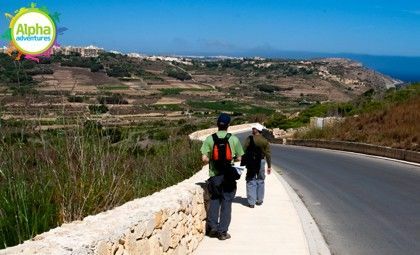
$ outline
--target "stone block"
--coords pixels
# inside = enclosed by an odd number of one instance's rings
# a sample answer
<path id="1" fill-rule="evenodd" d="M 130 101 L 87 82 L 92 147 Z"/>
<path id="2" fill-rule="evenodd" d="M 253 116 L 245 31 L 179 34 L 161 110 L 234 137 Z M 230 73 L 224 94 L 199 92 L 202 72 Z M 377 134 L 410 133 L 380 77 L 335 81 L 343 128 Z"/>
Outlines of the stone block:
<path id="1" fill-rule="evenodd" d="M 172 229 L 169 224 L 165 224 L 162 229 L 159 236 L 159 242 L 163 249 L 163 251 L 167 251 L 169 248 L 171 243 Z"/>
<path id="2" fill-rule="evenodd" d="M 164 253 L 163 249 L 160 245 L 158 237 L 154 236 L 151 236 L 148 240 L 150 247 L 150 255 L 160 255 Z"/>
<path id="3" fill-rule="evenodd" d="M 146 224 L 142 222 L 132 228 L 131 231 L 132 234 L 137 240 L 145 237 L 146 231 Z"/>
<path id="4" fill-rule="evenodd" d="M 112 243 L 105 241 L 100 241 L 97 245 L 95 250 L 94 253 L 96 255 L 113 255 L 112 250 Z"/>
<path id="5" fill-rule="evenodd" d="M 174 252 L 174 255 L 183 255 L 188 254 L 188 250 L 187 250 L 186 246 L 182 245 L 178 245 L 180 246 L 177 246 Z"/>

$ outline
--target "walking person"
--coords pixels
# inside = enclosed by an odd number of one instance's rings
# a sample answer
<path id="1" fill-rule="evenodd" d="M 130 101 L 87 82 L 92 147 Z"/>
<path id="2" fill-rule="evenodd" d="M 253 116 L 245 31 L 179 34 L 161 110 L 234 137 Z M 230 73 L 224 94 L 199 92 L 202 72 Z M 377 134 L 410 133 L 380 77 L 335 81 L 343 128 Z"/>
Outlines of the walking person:
<path id="1" fill-rule="evenodd" d="M 240 165 L 245 165 L 247 169 L 246 178 L 246 187 L 248 204 L 250 208 L 254 208 L 256 204 L 257 205 L 262 205 L 264 200 L 265 186 L 265 166 L 267 162 L 267 174 L 271 174 L 271 155 L 269 142 L 262 135 L 262 133 L 264 128 L 261 124 L 257 124 L 252 127 L 252 135 L 246 138 L 245 143 L 244 141 L 245 155 Z"/>
<path id="2" fill-rule="evenodd" d="M 209 237 L 216 237 L 220 240 L 225 240 L 231 238 L 228 231 L 231 220 L 232 203 L 236 193 L 236 180 L 241 176 L 237 176 L 235 168 L 232 165 L 234 159 L 240 161 L 241 157 L 244 153 L 243 149 L 239 140 L 236 136 L 227 132 L 230 121 L 230 116 L 226 114 L 222 113 L 217 120 L 218 131 L 212 135 L 208 136 L 203 143 L 201 149 L 203 163 L 209 163 L 209 178 L 207 182 L 210 195 L 209 212 L 208 210 L 206 233 Z"/>

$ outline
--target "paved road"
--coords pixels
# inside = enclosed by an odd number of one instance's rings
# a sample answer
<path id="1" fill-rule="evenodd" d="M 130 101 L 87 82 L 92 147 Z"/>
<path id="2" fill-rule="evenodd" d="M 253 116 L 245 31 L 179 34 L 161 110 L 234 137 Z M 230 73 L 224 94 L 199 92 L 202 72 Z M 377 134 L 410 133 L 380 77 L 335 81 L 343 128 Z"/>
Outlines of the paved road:
<path id="1" fill-rule="evenodd" d="M 320 149 L 273 145 L 273 163 L 284 170 L 284 177 L 302 198 L 308 209 L 315 219 L 330 246 L 331 251 L 335 254 L 420 254 L 420 167 L 358 155 Z"/>
<path id="2" fill-rule="evenodd" d="M 283 169 L 283 176 L 302 198 L 308 209 L 314 218 L 330 247 L 332 253 L 341 255 L 349 254 L 353 255 L 358 254 L 380 255 L 395 254 L 420 254 L 420 167 L 362 155 L 321 149 L 292 146 L 272 145 L 273 163 Z"/>

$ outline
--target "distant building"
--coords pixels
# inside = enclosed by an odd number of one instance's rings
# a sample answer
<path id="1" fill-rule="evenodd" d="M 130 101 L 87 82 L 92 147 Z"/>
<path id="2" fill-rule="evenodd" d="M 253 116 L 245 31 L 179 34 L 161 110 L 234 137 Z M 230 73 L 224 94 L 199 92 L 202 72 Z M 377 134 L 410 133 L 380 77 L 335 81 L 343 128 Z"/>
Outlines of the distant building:
<path id="1" fill-rule="evenodd" d="M 327 117 L 323 118 L 317 117 L 311 117 L 310 120 L 310 125 L 308 125 L 312 128 L 317 128 L 322 129 L 325 127 L 330 127 L 337 123 L 344 121 L 344 118 L 340 117 Z"/>
<path id="2" fill-rule="evenodd" d="M 61 53 L 65 55 L 69 55 L 73 53 L 77 53 L 81 55 L 83 57 L 98 57 L 100 53 L 104 51 L 104 49 L 91 45 L 90 46 L 84 47 L 64 46 L 66 47 L 53 47 L 53 54 Z"/>
<path id="3" fill-rule="evenodd" d="M 0 53 L 7 53 L 8 48 L 5 46 L 1 47 L 0 48 Z"/>
<path id="4" fill-rule="evenodd" d="M 143 59 L 147 57 L 146 55 L 142 55 L 138 53 L 131 53 L 127 54 L 128 57 L 135 58 L 141 58 Z"/>
<path id="5" fill-rule="evenodd" d="M 52 49 L 52 54 L 57 54 L 62 53 L 63 50 L 64 49 L 58 46 L 53 46 Z"/>
<path id="6" fill-rule="evenodd" d="M 118 51 L 112 50 L 109 52 L 117 55 L 124 55 L 124 54 Z"/>
<path id="7" fill-rule="evenodd" d="M 99 48 L 95 46 L 91 45 L 90 46 L 83 48 L 82 49 L 81 56 L 84 57 L 96 57 L 100 55 L 98 54 L 104 51 L 104 49 L 103 48 Z"/>

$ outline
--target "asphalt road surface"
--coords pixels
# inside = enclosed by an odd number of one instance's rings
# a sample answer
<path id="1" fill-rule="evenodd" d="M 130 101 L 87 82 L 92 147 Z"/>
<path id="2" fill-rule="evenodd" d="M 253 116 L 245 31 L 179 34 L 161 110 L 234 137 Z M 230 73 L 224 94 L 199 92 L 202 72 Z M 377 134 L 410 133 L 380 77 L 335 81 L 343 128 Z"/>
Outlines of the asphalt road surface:
<path id="1" fill-rule="evenodd" d="M 388 160 L 375 158 L 363 155 L 322 149 L 292 146 L 272 145 L 273 165 L 282 169 L 283 176 L 302 199 L 317 223 L 333 254 L 353 255 L 360 254 L 379 255 L 396 254 L 400 255 L 420 254 L 420 167 Z M 240 133 L 239 138 L 244 139 L 245 135 Z"/>

